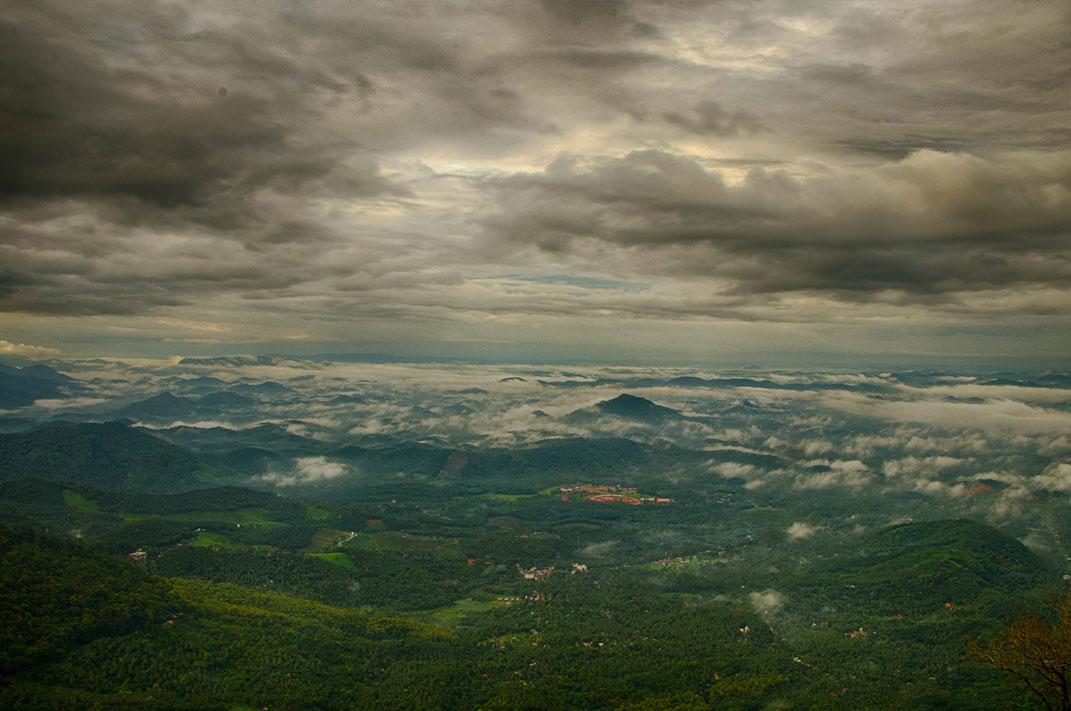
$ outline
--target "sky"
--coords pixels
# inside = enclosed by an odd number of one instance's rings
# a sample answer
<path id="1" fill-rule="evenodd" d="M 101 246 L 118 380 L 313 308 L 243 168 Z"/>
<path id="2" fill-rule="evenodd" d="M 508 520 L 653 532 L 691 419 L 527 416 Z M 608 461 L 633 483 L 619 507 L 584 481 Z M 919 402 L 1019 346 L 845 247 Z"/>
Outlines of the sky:
<path id="1" fill-rule="evenodd" d="M 848 364 L 910 361 L 1067 363 L 1071 358 L 1071 7 L 1065 0 L 961 0 L 881 2 L 846 0 L 553 0 L 405 2 L 39 1 L 7 4 L 0 28 L 0 356 L 166 355 L 184 353 L 361 353 L 515 360 Z"/>

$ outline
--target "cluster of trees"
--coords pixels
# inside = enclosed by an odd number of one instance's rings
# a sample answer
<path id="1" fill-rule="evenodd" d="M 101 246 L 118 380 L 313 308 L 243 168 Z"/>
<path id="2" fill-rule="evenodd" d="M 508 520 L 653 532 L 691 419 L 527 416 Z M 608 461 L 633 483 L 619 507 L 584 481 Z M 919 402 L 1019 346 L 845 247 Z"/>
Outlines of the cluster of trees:
<path id="1" fill-rule="evenodd" d="M 967 633 L 989 638 L 1007 621 L 1042 597 L 1053 572 L 1014 539 L 968 521 L 916 524 L 859 534 L 852 552 L 838 551 L 834 537 L 786 543 L 784 531 L 794 513 L 713 488 L 659 489 L 679 499 L 673 507 L 629 508 L 560 501 L 554 495 L 528 490 L 520 497 L 497 495 L 490 470 L 485 478 L 448 479 L 439 487 L 394 485 L 397 500 L 312 504 L 233 487 L 177 493 L 108 492 L 42 481 L 11 482 L 0 493 L 0 518 L 63 534 L 82 530 L 84 546 L 7 528 L 0 537 L 1 706 L 116 708 L 126 705 L 200 708 L 232 705 L 343 708 L 485 707 L 747 708 L 787 702 L 802 706 L 972 707 L 1022 704 L 1056 682 L 1049 667 L 1025 667 L 1027 645 L 1017 643 L 1059 629 L 1060 614 L 1020 624 L 1012 636 L 965 649 Z M 502 466 L 528 467 L 533 456 L 565 469 L 571 461 L 595 462 L 601 448 L 565 443 L 559 450 L 522 452 Z M 516 567 L 553 565 L 566 572 L 574 560 L 590 564 L 589 574 L 557 573 L 545 582 L 523 580 Z M 778 605 L 758 607 L 748 593 L 772 586 L 778 589 Z M 700 551 L 705 555 L 660 569 L 648 561 Z M 147 571 L 134 566 L 124 555 L 137 547 L 150 552 Z M 359 532 L 341 548 L 333 545 L 342 530 Z M 1051 708 L 1061 708 L 1058 696 L 1046 696 Z M 209 533 L 193 545 L 198 527 Z M 1019 649 L 1017 659 L 996 652 Z M 569 481 L 554 471 L 547 481 Z"/>
<path id="2" fill-rule="evenodd" d="M 285 708 L 416 708 L 420 707 L 491 708 L 749 708 L 788 701 L 804 707 L 895 705 L 915 707 L 971 707 L 1021 704 L 1031 689 L 1054 710 L 1065 707 L 1071 603 L 1066 602 L 1048 617 L 1023 619 L 986 643 L 975 643 L 973 661 L 957 635 L 923 640 L 874 632 L 856 639 L 834 624 L 786 638 L 784 613 L 760 614 L 742 598 L 665 593 L 659 575 L 621 568 L 576 575 L 555 575 L 542 583 L 509 578 L 497 583 L 513 592 L 449 628 L 418 622 L 415 617 L 314 603 L 348 593 L 331 587 L 353 572 L 324 561 L 283 553 L 289 584 L 301 597 L 259 588 L 259 577 L 232 583 L 152 575 L 121 557 L 103 556 L 71 543 L 0 527 L 0 705 L 39 707 L 213 707 L 239 704 Z M 231 558 L 249 551 L 181 548 L 189 573 L 208 578 L 223 568 L 277 576 L 279 563 Z M 359 577 L 397 562 L 353 553 Z M 1030 683 L 1019 692 L 1015 679 Z M 448 602 L 458 591 L 434 602 Z M 994 666 L 1011 671 L 1006 678 Z"/>
<path id="3" fill-rule="evenodd" d="M 1010 674 L 1036 699 L 1051 711 L 1071 711 L 1071 593 L 1053 601 L 1045 616 L 1029 615 L 1018 618 L 1003 632 L 983 643 L 971 640 L 970 651 L 980 661 Z"/>
<path id="4" fill-rule="evenodd" d="M 933 659 L 919 659 L 909 647 L 876 650 L 874 643 L 833 634 L 805 651 L 781 638 L 776 628 L 748 607 L 665 595 L 623 574 L 592 579 L 581 576 L 557 576 L 538 586 L 541 598 L 505 603 L 450 630 L 393 615 L 327 606 L 299 597 L 198 580 L 156 578 L 123 561 L 99 556 L 64 543 L 4 529 L 0 573 L 4 590 L 23 584 L 17 604 L 3 599 L 4 661 L 0 704 L 7 707 L 78 708 L 270 706 L 274 708 L 620 708 L 647 709 L 751 708 L 787 702 L 803 707 L 841 706 L 972 707 L 1019 704 L 1027 699 L 996 672 L 939 648 Z M 977 650 L 987 663 L 1044 674 L 1052 639 L 1067 639 L 1069 623 L 1066 607 L 1059 617 L 1017 624 Z M 35 567 L 36 586 L 17 576 L 17 566 L 29 562 Z M 928 679 L 951 661 L 960 666 L 956 678 Z M 25 645 L 30 638 L 45 641 L 35 652 Z M 1049 695 L 1050 708 L 1060 709 L 1060 697 Z"/>
<path id="5" fill-rule="evenodd" d="M 184 602 L 172 594 L 165 582 L 140 570 L 125 559 L 100 556 L 64 541 L 45 537 L 31 531 L 0 526 L 0 672 L 12 674 L 49 661 L 97 639 L 128 634 L 162 622 L 170 615 L 185 608 Z"/>
<path id="6" fill-rule="evenodd" d="M 203 477 L 209 474 L 204 464 L 188 451 L 118 422 L 100 423 L 74 423 L 56 422 L 25 432 L 0 435 L 0 481 L 31 478 L 67 483 L 74 482 L 104 490 L 182 491 L 204 485 Z"/>

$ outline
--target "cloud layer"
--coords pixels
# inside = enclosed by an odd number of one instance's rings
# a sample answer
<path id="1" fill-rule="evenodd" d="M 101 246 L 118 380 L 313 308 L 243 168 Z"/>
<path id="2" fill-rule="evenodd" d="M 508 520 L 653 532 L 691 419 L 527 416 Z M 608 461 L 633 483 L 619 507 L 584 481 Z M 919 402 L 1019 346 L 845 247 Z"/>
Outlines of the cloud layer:
<path id="1" fill-rule="evenodd" d="M 550 351 L 578 344 L 588 357 L 628 350 L 707 352 L 751 349 L 959 354 L 1003 348 L 1001 355 L 1059 355 L 1071 312 L 1071 45 L 1071 12 L 1065 2 L 786 2 L 782 0 L 652 3 L 619 0 L 428 3 L 233 4 L 207 0 L 183 4 L 113 0 L 89 5 L 45 0 L 12 8 L 0 20 L 0 160 L 0 322 L 10 340 L 84 351 L 106 338 L 133 350 L 276 348 L 281 344 L 476 354 L 497 343 L 543 342 Z M 605 327 L 607 317 L 630 322 L 631 329 Z"/>

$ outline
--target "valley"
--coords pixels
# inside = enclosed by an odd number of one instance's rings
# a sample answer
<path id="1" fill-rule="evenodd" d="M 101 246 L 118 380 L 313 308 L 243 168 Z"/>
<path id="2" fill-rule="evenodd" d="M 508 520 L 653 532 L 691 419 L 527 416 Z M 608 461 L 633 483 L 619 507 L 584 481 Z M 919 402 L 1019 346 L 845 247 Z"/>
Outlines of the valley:
<path id="1" fill-rule="evenodd" d="M 1007 436 L 999 431 L 953 430 L 819 413 L 819 405 L 762 396 L 751 381 L 725 388 L 646 377 L 627 386 L 663 401 L 602 397 L 623 385 L 608 381 L 585 395 L 472 369 L 468 386 L 338 381 L 325 366 L 297 361 L 272 366 L 299 371 L 294 387 L 242 389 L 256 397 L 219 421 L 171 420 L 197 413 L 138 408 L 139 421 L 129 418 L 137 392 L 83 377 L 79 388 L 115 398 L 115 415 L 101 407 L 23 412 L 0 438 L 0 520 L 7 659 L 0 703 L 9 706 L 277 708 L 647 708 L 869 707 L 1030 706 L 1030 697 L 1008 676 L 970 657 L 967 639 L 985 639 L 1067 590 L 1070 500 L 1059 484 L 1059 435 L 1051 462 L 1012 448 L 985 462 L 973 440 Z M 158 372 L 141 387 L 233 393 L 224 383 L 243 369 L 190 366 Z M 1010 464 L 1034 462 L 1029 506 L 1010 509 Z M 870 442 L 882 460 L 837 458 L 837 450 Z M 868 396 L 881 404 L 902 386 L 888 378 Z M 920 457 L 911 441 L 926 436 L 944 453 Z M 545 413 L 527 420 L 508 415 L 522 407 Z"/>

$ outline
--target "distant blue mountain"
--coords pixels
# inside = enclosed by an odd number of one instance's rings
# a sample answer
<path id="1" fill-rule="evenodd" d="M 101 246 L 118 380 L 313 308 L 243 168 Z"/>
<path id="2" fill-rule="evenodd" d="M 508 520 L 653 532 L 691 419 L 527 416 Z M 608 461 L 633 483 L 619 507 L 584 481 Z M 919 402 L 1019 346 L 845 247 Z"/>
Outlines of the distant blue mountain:
<path id="1" fill-rule="evenodd" d="M 116 410 L 113 415 L 117 418 L 133 420 L 179 418 L 187 417 L 196 411 L 198 406 L 197 401 L 173 395 L 172 393 L 165 391 L 146 399 L 136 402 Z"/>
<path id="2" fill-rule="evenodd" d="M 579 424 L 590 422 L 599 417 L 607 415 L 643 423 L 654 424 L 684 418 L 682 414 L 676 410 L 655 403 L 645 398 L 626 393 L 605 401 L 600 402 L 590 407 L 575 411 L 566 415 L 563 419 L 568 422 Z"/>
<path id="3" fill-rule="evenodd" d="M 0 364 L 0 409 L 7 409 L 21 407 L 33 404 L 37 400 L 64 397 L 66 392 L 78 388 L 76 380 L 42 364 L 36 364 L 18 368 L 8 365 Z"/>

